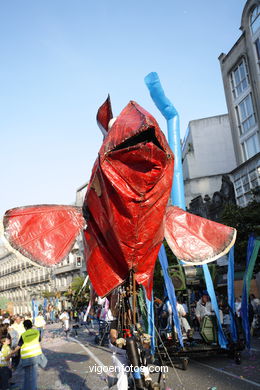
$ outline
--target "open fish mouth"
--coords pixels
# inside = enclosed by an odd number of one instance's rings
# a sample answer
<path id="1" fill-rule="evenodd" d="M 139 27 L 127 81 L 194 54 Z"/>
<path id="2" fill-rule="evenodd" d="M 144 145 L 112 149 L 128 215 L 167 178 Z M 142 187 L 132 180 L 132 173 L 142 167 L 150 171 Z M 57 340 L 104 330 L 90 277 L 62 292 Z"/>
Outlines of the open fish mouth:
<path id="1" fill-rule="evenodd" d="M 142 131 L 126 140 L 113 149 L 113 151 L 129 148 L 132 146 L 135 146 L 139 144 L 148 143 L 152 143 L 156 146 L 163 151 L 164 150 L 160 143 L 159 142 L 155 134 L 155 130 L 154 127 L 151 127 L 146 130 Z"/>
<path id="2" fill-rule="evenodd" d="M 163 148 L 156 137 L 154 128 L 148 128 L 147 130 L 143 131 L 121 143 L 106 155 L 106 159 L 114 173 L 124 180 L 131 188 L 133 190 L 141 195 L 149 191 L 160 179 L 167 164 L 167 155 Z"/>

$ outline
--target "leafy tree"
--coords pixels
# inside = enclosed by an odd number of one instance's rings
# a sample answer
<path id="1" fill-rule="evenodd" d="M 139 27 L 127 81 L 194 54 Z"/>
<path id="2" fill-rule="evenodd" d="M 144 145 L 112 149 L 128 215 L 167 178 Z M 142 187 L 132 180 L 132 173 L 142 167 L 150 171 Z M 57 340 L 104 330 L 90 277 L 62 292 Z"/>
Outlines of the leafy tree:
<path id="1" fill-rule="evenodd" d="M 72 282 L 68 290 L 64 295 L 68 298 L 74 308 L 79 308 L 86 305 L 86 304 L 89 299 L 89 287 L 87 283 L 87 285 L 83 287 L 83 284 L 85 280 L 85 277 L 81 276 L 76 276 L 72 281 Z"/>
<path id="2" fill-rule="evenodd" d="M 0 297 L 0 309 L 6 309 L 7 307 L 8 299 L 4 297 Z"/>
<path id="3" fill-rule="evenodd" d="M 43 292 L 41 293 L 43 294 L 41 294 L 43 298 L 47 298 L 48 299 L 52 297 L 55 297 L 55 292 L 51 292 L 45 291 Z"/>
<path id="4" fill-rule="evenodd" d="M 249 236 L 251 233 L 260 238 L 260 203 L 253 201 L 243 208 L 236 205 L 230 204 L 226 205 L 219 220 L 219 222 L 237 229 L 237 239 L 235 245 L 235 257 L 236 263 L 245 266 L 246 262 L 247 245 Z M 258 257 L 256 262 L 255 271 L 258 271 L 260 268 L 260 256 L 258 253 Z"/>

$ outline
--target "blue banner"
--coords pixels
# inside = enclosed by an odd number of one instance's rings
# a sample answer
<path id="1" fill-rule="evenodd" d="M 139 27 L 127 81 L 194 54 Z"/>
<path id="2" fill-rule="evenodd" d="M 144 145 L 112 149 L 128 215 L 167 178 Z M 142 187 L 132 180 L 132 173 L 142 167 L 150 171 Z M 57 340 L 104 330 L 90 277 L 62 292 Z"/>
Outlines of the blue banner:
<path id="1" fill-rule="evenodd" d="M 153 291 L 152 294 L 151 301 L 148 299 L 145 292 L 146 301 L 148 316 L 148 333 L 151 337 L 151 354 L 154 355 L 155 353 L 155 335 L 154 316 L 154 306 Z"/>
<path id="2" fill-rule="evenodd" d="M 47 310 L 48 302 L 47 298 L 44 298 L 43 307 L 43 313 L 45 314 Z"/>
<path id="3" fill-rule="evenodd" d="M 33 322 L 38 315 L 39 310 L 38 309 L 38 303 L 35 299 L 34 297 L 32 300 L 32 310 Z"/>
<path id="4" fill-rule="evenodd" d="M 247 349 L 250 349 L 251 345 L 251 339 L 249 319 L 249 300 L 248 302 L 250 284 L 249 280 L 252 276 L 251 271 L 253 272 L 252 268 L 256 259 L 258 251 L 258 245 L 255 245 L 257 241 L 253 235 L 251 234 L 248 241 L 246 261 L 246 269 L 244 274 L 243 285 L 241 312 L 242 324 L 245 336 Z M 249 279 L 249 273 L 251 274 Z"/>
<path id="5" fill-rule="evenodd" d="M 223 331 L 219 313 L 219 309 L 215 293 L 214 287 L 210 273 L 207 264 L 204 264 L 203 267 L 204 274 L 208 293 L 210 297 L 212 307 L 216 315 L 218 324 L 218 338 L 219 344 L 222 348 L 226 349 L 228 343 L 225 336 Z"/>
<path id="6" fill-rule="evenodd" d="M 236 325 L 235 318 L 235 306 L 234 287 L 234 245 L 229 252 L 228 263 L 228 272 L 227 276 L 228 282 L 228 302 L 230 314 L 230 329 L 231 337 L 233 342 L 237 342 L 238 338 Z"/>
<path id="7" fill-rule="evenodd" d="M 183 339 L 180 324 L 180 322 L 177 310 L 177 303 L 174 286 L 170 277 L 168 273 L 168 262 L 166 253 L 164 245 L 162 245 L 159 252 L 159 258 L 163 272 L 164 279 L 168 297 L 171 305 L 172 306 L 173 316 L 173 321 L 175 325 L 180 343 L 183 348 Z"/>
<path id="8" fill-rule="evenodd" d="M 254 249 L 255 241 L 255 236 L 252 234 L 250 234 L 248 241 L 247 249 L 246 264 L 246 269 L 248 268 L 251 257 Z"/>

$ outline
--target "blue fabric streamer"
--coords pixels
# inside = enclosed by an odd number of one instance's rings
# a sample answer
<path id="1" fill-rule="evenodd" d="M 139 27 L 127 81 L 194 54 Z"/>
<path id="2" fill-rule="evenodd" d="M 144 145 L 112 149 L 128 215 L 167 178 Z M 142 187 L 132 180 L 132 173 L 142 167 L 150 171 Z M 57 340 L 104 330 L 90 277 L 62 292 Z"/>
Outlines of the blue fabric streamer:
<path id="1" fill-rule="evenodd" d="M 184 188 L 184 184 L 182 166 L 182 157 L 180 137 L 180 133 L 179 116 L 177 111 L 169 99 L 165 95 L 162 87 L 160 81 L 158 74 L 155 72 L 150 72 L 145 78 L 145 82 L 149 90 L 151 96 L 155 104 L 161 113 L 167 120 L 167 124 L 168 142 L 170 147 L 173 152 L 175 157 L 174 168 L 174 176 L 173 183 L 171 191 L 171 200 L 172 204 L 181 208 L 185 210 L 186 206 L 185 203 Z"/>
<path id="2" fill-rule="evenodd" d="M 249 238 L 247 248 L 246 265 L 246 269 L 244 275 L 243 285 L 242 298 L 241 311 L 242 325 L 244 332 L 246 341 L 246 345 L 249 350 L 251 346 L 251 337 L 249 324 L 248 301 L 247 280 L 246 276 L 247 276 L 248 269 L 251 257 L 253 252 L 255 241 L 254 235 L 250 235 Z"/>
<path id="3" fill-rule="evenodd" d="M 45 314 L 47 310 L 48 302 L 47 298 L 44 298 L 43 307 L 43 313 Z"/>
<path id="4" fill-rule="evenodd" d="M 248 309 L 247 286 L 246 279 L 244 276 L 243 286 L 242 297 L 241 310 L 242 326 L 243 328 L 246 341 L 246 345 L 249 350 L 251 346 L 251 339 L 249 323 Z"/>
<path id="5" fill-rule="evenodd" d="M 155 353 L 155 335 L 154 316 L 154 306 L 153 291 L 152 294 L 151 301 L 147 298 L 146 291 L 144 290 L 145 292 L 146 302 L 148 314 L 148 319 L 147 317 L 148 323 L 148 333 L 151 337 L 151 354 L 154 355 Z"/>
<path id="6" fill-rule="evenodd" d="M 237 330 L 235 320 L 235 307 L 234 286 L 234 245 L 229 252 L 228 263 L 228 272 L 227 276 L 228 282 L 228 302 L 230 313 L 230 327 L 231 337 L 233 342 L 237 342 L 238 339 L 237 334 Z"/>
<path id="7" fill-rule="evenodd" d="M 39 311 L 38 308 L 38 303 L 33 297 L 32 302 L 32 308 L 33 320 L 34 322 L 34 320 L 37 316 Z"/>
<path id="8" fill-rule="evenodd" d="M 215 293 L 214 287 L 210 273 L 207 264 L 204 264 L 203 267 L 204 274 L 208 293 L 210 297 L 211 301 L 212 307 L 216 315 L 218 324 L 218 338 L 219 344 L 221 348 L 226 349 L 228 343 L 224 334 L 221 323 L 219 313 L 219 309 Z"/>
<path id="9" fill-rule="evenodd" d="M 150 93 L 150 95 L 156 106 L 164 117 L 168 120 L 173 118 L 177 113 L 177 112 L 170 100 L 166 97 L 162 88 L 158 74 L 155 72 L 151 72 L 144 79 Z"/>
<path id="10" fill-rule="evenodd" d="M 248 267 L 254 248 L 255 242 L 255 236 L 252 234 L 250 234 L 248 241 L 247 251 L 246 262 L 246 269 L 247 271 Z"/>
<path id="11" fill-rule="evenodd" d="M 180 324 L 180 322 L 177 310 L 177 303 L 174 286 L 170 277 L 168 273 L 168 262 L 166 253 L 164 245 L 162 245 L 159 252 L 159 258 L 163 272 L 166 288 L 169 300 L 172 307 L 173 313 L 173 321 L 177 330 L 177 332 L 180 344 L 183 348 L 183 339 Z"/>

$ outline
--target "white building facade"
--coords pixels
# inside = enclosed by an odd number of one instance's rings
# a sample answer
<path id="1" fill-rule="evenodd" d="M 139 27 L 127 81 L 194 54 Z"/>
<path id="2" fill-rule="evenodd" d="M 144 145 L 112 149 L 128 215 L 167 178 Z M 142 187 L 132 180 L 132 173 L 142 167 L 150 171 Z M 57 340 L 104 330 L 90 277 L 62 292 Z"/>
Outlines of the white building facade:
<path id="1" fill-rule="evenodd" d="M 191 200 L 200 195 L 204 198 L 205 194 L 211 198 L 214 193 L 220 189 L 223 175 L 231 171 L 236 167 L 236 163 L 228 115 L 226 114 L 212 117 L 195 120 L 189 122 L 188 129 L 184 140 L 182 149 L 183 165 L 183 174 L 184 178 L 186 206 L 188 207 Z"/>

